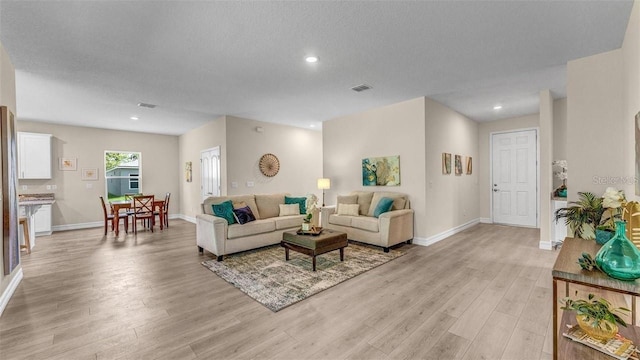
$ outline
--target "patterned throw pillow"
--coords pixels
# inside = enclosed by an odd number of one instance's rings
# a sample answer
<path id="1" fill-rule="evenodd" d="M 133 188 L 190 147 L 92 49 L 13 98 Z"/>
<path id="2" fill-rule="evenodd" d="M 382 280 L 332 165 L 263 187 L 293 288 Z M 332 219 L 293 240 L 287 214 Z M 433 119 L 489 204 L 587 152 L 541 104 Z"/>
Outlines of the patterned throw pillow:
<path id="1" fill-rule="evenodd" d="M 338 203 L 337 208 L 337 213 L 338 215 L 359 216 L 359 205 L 357 204 L 346 204 Z"/>
<path id="2" fill-rule="evenodd" d="M 229 225 L 236 223 L 233 211 L 233 205 L 231 200 L 229 200 L 219 204 L 212 204 L 212 210 L 215 216 L 220 217 L 226 219 Z"/>
<path id="3" fill-rule="evenodd" d="M 283 216 L 298 215 L 300 214 L 299 205 L 299 204 L 295 203 L 297 204 L 279 204 L 279 216 Z"/>
<path id="4" fill-rule="evenodd" d="M 256 220 L 249 206 L 244 206 L 246 207 L 235 209 L 234 208 L 233 213 L 237 222 L 242 225 Z"/>
<path id="5" fill-rule="evenodd" d="M 299 214 L 306 214 L 306 204 L 307 198 L 305 197 L 291 197 L 285 196 L 285 204 L 299 204 Z"/>

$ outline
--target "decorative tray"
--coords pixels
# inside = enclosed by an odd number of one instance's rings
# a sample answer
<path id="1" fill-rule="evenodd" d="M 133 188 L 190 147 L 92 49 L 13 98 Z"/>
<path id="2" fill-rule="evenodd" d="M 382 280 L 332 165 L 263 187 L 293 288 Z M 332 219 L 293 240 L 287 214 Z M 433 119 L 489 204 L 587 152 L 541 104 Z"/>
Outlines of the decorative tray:
<path id="1" fill-rule="evenodd" d="M 593 339 L 589 336 L 577 325 L 572 326 L 567 323 L 567 329 L 565 333 L 564 331 L 562 335 L 572 340 L 583 344 L 608 355 L 620 360 L 626 360 L 630 358 L 635 358 L 636 347 L 631 341 L 618 334 L 612 339 L 605 342 Z"/>
<path id="2" fill-rule="evenodd" d="M 321 227 L 315 227 L 310 230 L 306 231 L 307 230 L 298 229 L 297 234 L 300 235 L 308 235 L 317 236 L 321 234 L 323 230 L 323 228 Z"/>

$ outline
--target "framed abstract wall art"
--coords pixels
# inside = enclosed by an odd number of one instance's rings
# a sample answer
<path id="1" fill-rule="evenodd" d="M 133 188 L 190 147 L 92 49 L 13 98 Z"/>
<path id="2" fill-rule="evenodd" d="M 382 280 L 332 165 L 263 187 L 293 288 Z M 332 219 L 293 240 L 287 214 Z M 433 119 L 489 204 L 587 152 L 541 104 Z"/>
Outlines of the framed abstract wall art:
<path id="1" fill-rule="evenodd" d="M 449 174 L 451 174 L 451 154 L 449 153 L 442 153 L 442 173 L 446 175 Z"/>
<path id="2" fill-rule="evenodd" d="M 461 155 L 455 155 L 455 175 L 462 175 L 462 159 Z"/>
<path id="3" fill-rule="evenodd" d="M 467 156 L 466 173 L 467 175 L 471 175 L 472 173 L 472 158 L 470 155 L 468 158 Z"/>
<path id="4" fill-rule="evenodd" d="M 362 159 L 362 170 L 363 186 L 400 186 L 400 171 L 399 156 L 388 156 L 386 157 L 374 157 Z"/>

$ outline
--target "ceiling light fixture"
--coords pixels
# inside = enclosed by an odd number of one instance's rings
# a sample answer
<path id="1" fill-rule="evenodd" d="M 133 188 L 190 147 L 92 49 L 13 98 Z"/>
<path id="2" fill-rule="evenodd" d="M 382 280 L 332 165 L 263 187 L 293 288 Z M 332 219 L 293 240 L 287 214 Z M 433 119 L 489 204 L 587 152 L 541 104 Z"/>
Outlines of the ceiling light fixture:
<path id="1" fill-rule="evenodd" d="M 310 63 L 314 63 L 318 62 L 319 58 L 316 56 L 307 56 L 305 59 L 306 62 Z"/>
<path id="2" fill-rule="evenodd" d="M 492 108 L 495 110 L 499 110 L 502 109 L 502 105 L 496 105 Z"/>
<path id="3" fill-rule="evenodd" d="M 135 121 L 140 119 L 136 116 L 131 116 L 130 119 Z"/>
<path id="4" fill-rule="evenodd" d="M 137 104 L 138 107 L 143 107 L 152 109 L 156 107 L 158 105 L 153 104 L 140 102 L 140 103 Z"/>

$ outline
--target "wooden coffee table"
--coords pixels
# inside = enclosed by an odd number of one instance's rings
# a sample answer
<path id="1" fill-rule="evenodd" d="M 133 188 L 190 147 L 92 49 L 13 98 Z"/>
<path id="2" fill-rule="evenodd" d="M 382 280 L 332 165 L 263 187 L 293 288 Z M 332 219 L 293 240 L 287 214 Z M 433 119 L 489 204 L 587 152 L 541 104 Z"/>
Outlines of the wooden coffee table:
<path id="1" fill-rule="evenodd" d="M 289 250 L 291 250 L 305 254 L 312 257 L 313 271 L 316 271 L 316 256 L 335 250 L 340 250 L 340 260 L 344 262 L 344 248 L 348 246 L 348 242 L 346 233 L 326 229 L 319 235 L 299 235 L 296 231 L 286 232 L 283 233 L 283 239 L 280 245 L 285 248 L 285 257 L 287 262 L 289 259 Z"/>

